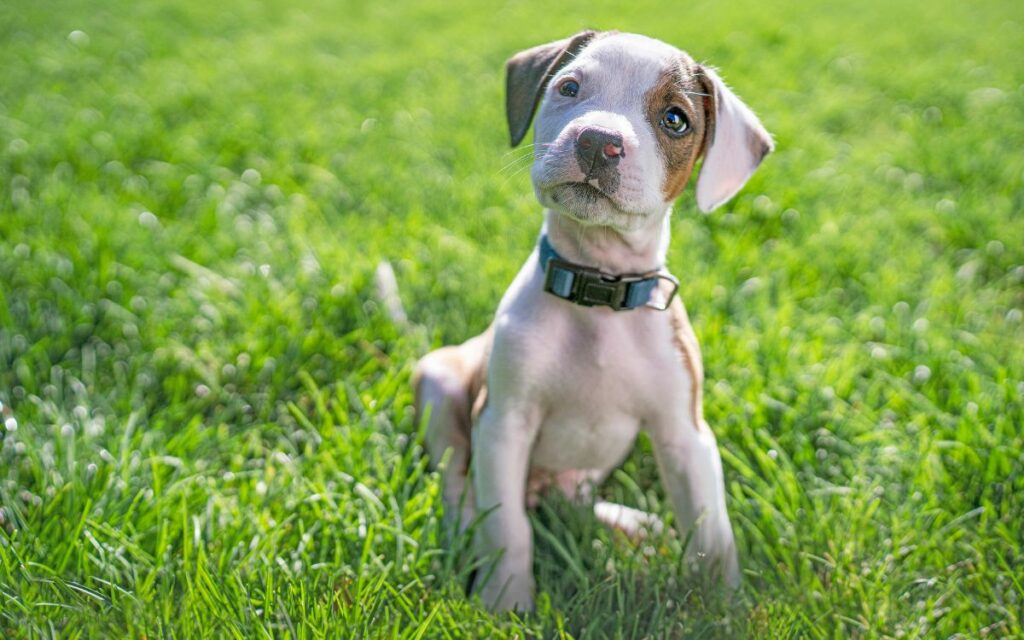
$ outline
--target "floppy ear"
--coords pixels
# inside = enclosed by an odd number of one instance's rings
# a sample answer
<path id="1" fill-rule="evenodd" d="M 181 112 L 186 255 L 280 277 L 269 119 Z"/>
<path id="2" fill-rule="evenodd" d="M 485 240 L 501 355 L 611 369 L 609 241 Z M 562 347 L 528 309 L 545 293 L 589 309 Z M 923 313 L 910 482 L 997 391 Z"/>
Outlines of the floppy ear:
<path id="1" fill-rule="evenodd" d="M 708 125 L 705 133 L 704 158 L 697 182 L 696 193 L 698 206 L 702 211 L 709 212 L 727 201 L 740 190 L 767 154 L 773 150 L 774 144 L 769 134 L 752 111 L 728 88 L 715 71 L 707 67 L 701 67 L 699 76 L 708 96 Z"/>
<path id="2" fill-rule="evenodd" d="M 542 45 L 520 52 L 506 62 L 507 83 L 506 104 L 507 117 L 512 147 L 518 145 L 526 135 L 535 111 L 540 101 L 542 93 L 551 77 L 580 52 L 594 36 L 596 32 L 588 30 L 565 39 Z"/>

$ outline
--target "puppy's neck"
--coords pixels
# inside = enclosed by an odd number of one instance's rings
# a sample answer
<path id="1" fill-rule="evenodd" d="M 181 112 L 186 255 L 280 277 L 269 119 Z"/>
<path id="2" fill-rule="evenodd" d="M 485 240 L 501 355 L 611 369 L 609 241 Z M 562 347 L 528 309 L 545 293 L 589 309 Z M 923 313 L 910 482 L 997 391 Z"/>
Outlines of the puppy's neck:
<path id="1" fill-rule="evenodd" d="M 670 208 L 661 216 L 652 216 L 649 223 L 636 229 L 621 230 L 608 226 L 586 225 L 549 209 L 545 213 L 544 230 L 556 252 L 565 260 L 613 274 L 646 273 L 664 266 L 670 236 L 669 225 Z"/>

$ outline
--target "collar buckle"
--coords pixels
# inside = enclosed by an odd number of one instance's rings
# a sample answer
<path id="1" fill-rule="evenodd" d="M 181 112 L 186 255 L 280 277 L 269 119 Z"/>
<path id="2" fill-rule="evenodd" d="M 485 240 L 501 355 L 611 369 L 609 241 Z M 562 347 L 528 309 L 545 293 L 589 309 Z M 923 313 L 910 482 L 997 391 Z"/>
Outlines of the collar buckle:
<path id="1" fill-rule="evenodd" d="M 546 235 L 542 233 L 539 244 L 539 261 L 545 275 L 543 290 L 569 302 L 587 307 L 606 306 L 616 311 L 629 310 L 645 307 L 662 311 L 667 309 L 674 298 L 679 286 L 678 279 L 661 269 L 639 274 L 609 274 L 594 268 L 569 262 L 561 258 L 550 244 Z M 663 281 L 667 282 L 671 288 L 665 287 Z"/>
<path id="2" fill-rule="evenodd" d="M 575 304 L 586 307 L 605 306 L 617 311 L 634 309 L 643 306 L 658 310 L 666 310 L 674 297 L 678 289 L 678 280 L 669 274 L 658 272 L 643 274 L 611 275 L 598 270 L 565 261 L 559 258 L 551 258 L 546 266 L 544 290 Z M 653 291 L 659 289 L 659 282 L 665 280 L 672 286 L 666 294 L 662 304 L 656 304 L 651 299 Z M 633 286 L 638 286 L 645 290 L 631 294 Z M 571 274 L 571 284 L 566 281 L 567 274 Z M 643 299 L 638 299 L 636 293 L 641 293 Z"/>
<path id="3" fill-rule="evenodd" d="M 621 310 L 624 306 L 628 285 L 633 279 L 625 277 L 617 277 L 594 270 L 585 270 L 577 268 L 577 276 L 575 290 L 575 302 L 583 306 L 607 306 L 615 310 Z M 558 266 L 569 266 L 564 264 Z"/>

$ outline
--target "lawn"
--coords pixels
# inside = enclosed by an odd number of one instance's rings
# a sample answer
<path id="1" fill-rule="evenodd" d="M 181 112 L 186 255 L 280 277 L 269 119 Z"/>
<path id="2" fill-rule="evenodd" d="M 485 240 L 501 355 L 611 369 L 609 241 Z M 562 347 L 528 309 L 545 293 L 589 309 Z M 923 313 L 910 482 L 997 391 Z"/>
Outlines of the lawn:
<path id="1" fill-rule="evenodd" d="M 9 637 L 120 638 L 300 637 L 493 638 L 540 637 L 971 638 L 1024 636 L 1024 14 L 1018 1 L 718 2 L 342 2 L 331 0 L 98 2 L 5 0 L 0 8 L 0 633 Z M 428 469 L 411 409 L 410 368 L 430 347 L 464 339 L 486 327 L 502 292 L 534 244 L 541 218 L 520 151 L 508 152 L 503 110 L 503 60 L 519 50 L 585 27 L 637 31 L 663 39 L 716 66 L 776 136 L 777 150 L 734 201 L 708 216 L 698 212 L 689 189 L 673 213 L 670 261 L 705 353 L 705 412 L 720 444 L 745 580 L 733 598 L 702 590 L 681 563 L 684 542 L 672 534 L 636 545 L 611 535 L 576 508 L 550 500 L 535 514 L 539 603 L 535 614 L 492 616 L 463 592 L 474 558 L 442 525 L 438 475 Z M 647 441 L 642 441 L 602 494 L 670 517 Z M 392 323 L 374 295 L 374 271 L 381 258 L 393 263 L 411 324 Z"/>

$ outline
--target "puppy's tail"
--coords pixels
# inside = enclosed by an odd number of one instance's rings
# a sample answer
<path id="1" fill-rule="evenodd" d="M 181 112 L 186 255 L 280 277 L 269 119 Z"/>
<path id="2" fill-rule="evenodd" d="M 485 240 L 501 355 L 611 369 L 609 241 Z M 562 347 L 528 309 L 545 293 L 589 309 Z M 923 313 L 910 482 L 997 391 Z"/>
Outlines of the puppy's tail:
<path id="1" fill-rule="evenodd" d="M 401 300 L 396 275 L 390 262 L 385 259 L 378 264 L 375 273 L 375 284 L 377 297 L 383 306 L 389 317 L 395 325 L 403 329 L 409 329 L 409 321 Z"/>

